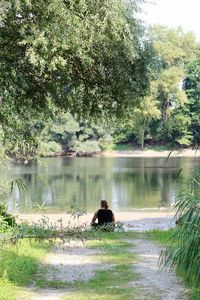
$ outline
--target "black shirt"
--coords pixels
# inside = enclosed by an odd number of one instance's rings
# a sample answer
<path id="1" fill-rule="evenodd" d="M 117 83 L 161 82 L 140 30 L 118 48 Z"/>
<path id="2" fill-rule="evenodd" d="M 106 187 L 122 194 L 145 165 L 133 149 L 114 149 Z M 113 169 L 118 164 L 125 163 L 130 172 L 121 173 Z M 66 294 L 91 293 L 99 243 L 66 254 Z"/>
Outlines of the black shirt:
<path id="1" fill-rule="evenodd" d="M 98 225 L 103 225 L 104 223 L 108 223 L 113 222 L 113 214 L 112 210 L 108 209 L 99 209 L 97 213 L 98 223 Z"/>

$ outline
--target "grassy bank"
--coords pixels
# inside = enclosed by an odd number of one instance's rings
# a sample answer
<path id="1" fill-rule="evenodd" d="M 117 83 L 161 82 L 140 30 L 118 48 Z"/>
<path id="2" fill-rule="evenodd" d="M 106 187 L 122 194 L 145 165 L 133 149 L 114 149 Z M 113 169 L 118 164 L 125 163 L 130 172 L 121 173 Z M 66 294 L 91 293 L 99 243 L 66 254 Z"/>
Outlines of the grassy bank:
<path id="1" fill-rule="evenodd" d="M 46 252 L 49 248 L 49 243 L 43 243 L 24 241 L 24 240 L 18 245 L 10 245 L 12 244 L 2 246 L 0 250 L 0 300 L 14 300 L 19 293 L 23 290 L 23 288 L 32 283 L 34 276 L 38 271 L 39 265 Z"/>
<path id="2" fill-rule="evenodd" d="M 155 230 L 147 233 L 148 238 L 149 238 L 155 242 L 166 247 L 170 246 L 171 244 L 171 238 L 174 232 L 174 229 L 169 229 L 171 230 L 163 231 Z M 183 279 L 185 283 L 191 290 L 190 298 L 193 300 L 199 300 L 200 298 L 200 287 L 196 286 L 196 285 L 194 286 L 191 281 L 188 281 L 187 278 L 186 273 L 187 275 L 187 270 L 184 271 L 186 272 L 178 272 L 177 275 Z"/>

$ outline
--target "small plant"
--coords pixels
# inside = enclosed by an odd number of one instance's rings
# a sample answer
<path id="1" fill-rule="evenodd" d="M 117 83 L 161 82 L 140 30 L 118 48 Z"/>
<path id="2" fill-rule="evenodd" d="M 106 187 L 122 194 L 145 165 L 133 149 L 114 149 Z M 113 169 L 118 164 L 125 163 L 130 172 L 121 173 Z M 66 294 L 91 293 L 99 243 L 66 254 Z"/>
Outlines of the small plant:
<path id="1" fill-rule="evenodd" d="M 0 231 L 5 231 L 9 226 L 13 227 L 17 225 L 16 221 L 14 216 L 8 213 L 7 210 L 5 203 L 0 203 Z"/>
<path id="2" fill-rule="evenodd" d="M 1 182 L 0 187 L 0 195 L 2 199 L 6 199 L 10 193 L 11 195 L 15 188 L 16 188 L 19 190 L 20 194 L 26 189 L 26 187 L 22 179 L 18 178 L 17 179 L 11 180 L 6 180 L 5 182 Z M 0 203 L 0 231 L 4 231 L 7 227 L 14 227 L 17 225 L 15 217 L 9 213 L 8 213 L 7 209 L 6 200 L 5 200 L 1 202 Z"/>
<path id="3" fill-rule="evenodd" d="M 120 222 L 117 222 L 113 223 L 104 223 L 103 225 L 99 226 L 98 225 L 99 224 L 95 224 L 98 226 L 96 226 L 92 228 L 96 231 L 113 232 L 123 232 L 124 230 L 123 224 Z"/>

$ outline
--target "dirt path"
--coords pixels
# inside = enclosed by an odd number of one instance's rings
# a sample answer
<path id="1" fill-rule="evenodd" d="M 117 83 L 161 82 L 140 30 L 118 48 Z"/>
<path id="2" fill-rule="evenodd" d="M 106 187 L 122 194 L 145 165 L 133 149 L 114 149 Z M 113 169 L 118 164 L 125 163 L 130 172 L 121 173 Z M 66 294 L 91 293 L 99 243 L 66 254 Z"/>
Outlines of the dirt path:
<path id="1" fill-rule="evenodd" d="M 158 267 L 157 265 L 159 254 L 161 249 L 152 242 L 141 238 L 136 240 L 128 240 L 132 245 L 130 251 L 136 254 L 137 260 L 133 267 L 135 272 L 139 274 L 138 279 L 130 283 L 130 286 L 141 289 L 142 298 L 132 298 L 139 300 L 186 300 L 187 298 L 185 289 L 180 280 L 171 271 L 158 271 Z M 96 271 L 112 267 L 109 265 L 99 263 L 97 259 L 98 254 L 100 254 L 99 250 L 90 249 L 85 247 L 83 243 L 76 244 L 65 247 L 57 247 L 47 255 L 43 263 L 43 267 L 46 266 L 48 270 L 44 277 L 47 282 L 53 281 L 65 284 L 67 282 L 73 282 L 77 280 L 84 281 L 90 280 L 94 275 Z M 23 297 L 16 298 L 19 300 L 23 300 L 27 299 L 32 300 L 59 300 L 63 298 L 63 296 L 73 292 L 70 287 L 63 289 L 62 287 L 52 288 L 51 287 L 39 288 L 33 286 L 28 289 L 26 289 Z"/>
<path id="2" fill-rule="evenodd" d="M 47 284 L 52 282 L 55 286 L 55 288 L 38 288 L 34 286 L 30 286 L 29 288 L 24 290 L 24 295 L 17 298 L 17 300 L 23 300 L 27 299 L 32 300 L 59 300 L 65 295 L 70 292 L 70 288 L 66 289 L 59 286 L 67 286 L 67 283 L 72 283 L 76 281 L 87 281 L 91 279 L 94 275 L 96 270 L 105 270 L 106 268 L 105 264 L 101 264 L 97 259 L 97 255 L 101 252 L 99 250 L 87 248 L 82 242 L 70 242 L 70 244 L 63 246 L 58 246 L 54 247 L 53 251 L 47 254 L 41 266 L 41 270 L 47 267 L 47 272 L 43 274 L 39 272 L 38 277 L 43 279 Z M 59 285 L 56 288 L 56 282 Z"/>
<path id="3" fill-rule="evenodd" d="M 174 273 L 166 270 L 158 271 L 158 259 L 160 252 L 161 248 L 156 245 L 152 242 L 144 239 L 139 239 L 129 242 L 133 243 L 133 247 L 131 251 L 137 256 L 138 260 L 134 265 L 134 269 L 139 275 L 139 279 L 135 281 L 130 285 L 141 289 L 145 299 L 152 299 L 156 300 L 160 299 L 165 300 L 187 300 L 186 291 L 183 285 L 180 280 L 176 277 Z"/>

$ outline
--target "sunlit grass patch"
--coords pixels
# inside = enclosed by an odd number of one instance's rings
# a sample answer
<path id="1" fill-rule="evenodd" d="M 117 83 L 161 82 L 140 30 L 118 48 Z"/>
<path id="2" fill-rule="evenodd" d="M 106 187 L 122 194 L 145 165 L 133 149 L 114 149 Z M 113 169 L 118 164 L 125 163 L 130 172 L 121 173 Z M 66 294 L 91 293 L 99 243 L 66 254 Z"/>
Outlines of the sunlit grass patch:
<path id="1" fill-rule="evenodd" d="M 10 282 L 6 277 L 6 272 L 3 274 L 5 275 L 0 278 L 0 299 L 3 300 L 14 300 L 16 296 L 16 294 L 18 290 L 15 285 Z"/>
<path id="2" fill-rule="evenodd" d="M 16 294 L 21 291 L 20 287 L 26 286 L 32 282 L 33 276 L 37 273 L 41 260 L 49 248 L 49 243 L 42 243 L 32 242 L 31 245 L 29 241 L 22 241 L 18 246 L 9 244 L 2 247 L 0 251 L 0 298 L 1 300 L 5 299 L 9 300 L 16 299 Z"/>

